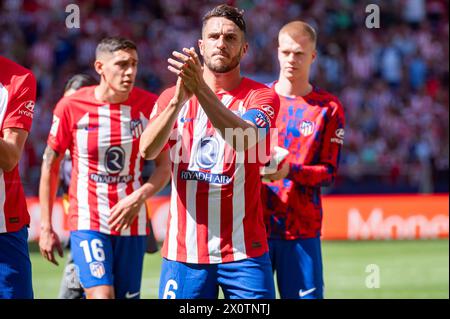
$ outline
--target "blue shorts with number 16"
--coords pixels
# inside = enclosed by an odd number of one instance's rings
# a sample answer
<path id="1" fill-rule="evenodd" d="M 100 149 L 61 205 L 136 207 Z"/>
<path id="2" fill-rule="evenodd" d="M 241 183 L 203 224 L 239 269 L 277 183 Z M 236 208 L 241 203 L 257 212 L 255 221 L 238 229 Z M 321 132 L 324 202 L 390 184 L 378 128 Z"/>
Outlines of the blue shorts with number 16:
<path id="1" fill-rule="evenodd" d="M 143 262 L 146 246 L 146 236 L 113 236 L 95 231 L 85 230 L 71 232 L 70 236 L 71 250 L 75 264 L 79 273 L 80 281 L 84 288 L 89 288 L 102 285 L 109 285 L 114 286 L 115 294 L 116 298 L 121 298 L 134 299 L 139 298 L 141 285 Z"/>

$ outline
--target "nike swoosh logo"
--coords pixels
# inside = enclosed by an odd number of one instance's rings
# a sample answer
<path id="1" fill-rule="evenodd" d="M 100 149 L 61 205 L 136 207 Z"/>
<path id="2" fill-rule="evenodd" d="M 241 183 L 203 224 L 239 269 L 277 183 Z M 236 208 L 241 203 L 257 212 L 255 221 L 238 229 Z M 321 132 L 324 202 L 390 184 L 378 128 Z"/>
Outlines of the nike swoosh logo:
<path id="1" fill-rule="evenodd" d="M 311 288 L 311 289 L 304 291 L 300 290 L 299 293 L 299 295 L 301 298 L 311 293 L 317 289 L 315 288 Z"/>
<path id="2" fill-rule="evenodd" d="M 126 292 L 125 297 L 127 299 L 131 299 L 138 296 L 140 293 L 141 292 L 138 292 L 134 293 Z"/>

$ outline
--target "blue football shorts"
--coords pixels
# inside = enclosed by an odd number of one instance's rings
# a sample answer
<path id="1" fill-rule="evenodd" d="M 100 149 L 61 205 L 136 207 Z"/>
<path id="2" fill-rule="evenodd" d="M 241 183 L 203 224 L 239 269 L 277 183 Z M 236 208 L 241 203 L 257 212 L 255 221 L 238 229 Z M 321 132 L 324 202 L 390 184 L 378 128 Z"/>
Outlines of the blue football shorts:
<path id="1" fill-rule="evenodd" d="M 269 239 L 269 252 L 273 270 L 276 274 L 278 291 L 282 299 L 323 299 L 323 295 L 324 287 L 320 237 L 313 238 L 292 240 Z"/>
<path id="2" fill-rule="evenodd" d="M 138 299 L 140 296 L 143 262 L 146 246 L 146 236 L 113 236 L 95 231 L 85 230 L 73 231 L 70 234 L 71 251 L 75 266 L 79 276 L 81 285 L 85 288 L 91 288 L 96 286 L 105 285 L 114 286 L 115 293 L 115 297 L 119 299 Z"/>
<path id="3" fill-rule="evenodd" d="M 33 299 L 32 278 L 32 270 L 28 248 L 28 230 L 26 225 L 21 230 L 14 232 L 0 234 L 0 299 Z"/>
<path id="4" fill-rule="evenodd" d="M 160 281 L 159 294 L 159 299 L 217 299 L 220 286 L 226 299 L 275 299 L 275 290 L 269 255 L 266 253 L 259 257 L 246 259 L 232 262 L 216 264 L 196 264 L 179 262 L 170 260 L 163 258 Z"/>

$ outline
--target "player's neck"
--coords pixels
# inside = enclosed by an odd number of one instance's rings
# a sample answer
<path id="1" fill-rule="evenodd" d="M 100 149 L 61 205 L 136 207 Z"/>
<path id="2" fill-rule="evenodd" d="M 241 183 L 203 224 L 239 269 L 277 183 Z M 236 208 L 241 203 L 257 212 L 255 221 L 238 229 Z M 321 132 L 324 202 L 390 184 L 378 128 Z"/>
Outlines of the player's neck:
<path id="1" fill-rule="evenodd" d="M 313 88 L 309 81 L 305 80 L 296 80 L 292 81 L 281 76 L 275 86 L 275 91 L 280 95 L 290 97 L 294 97 L 305 96 L 311 92 Z"/>
<path id="2" fill-rule="evenodd" d="M 107 84 L 101 83 L 99 85 L 95 87 L 94 91 L 95 97 L 98 101 L 107 103 L 114 104 L 125 102 L 128 98 L 129 97 L 129 93 L 119 94 L 115 91 L 110 88 Z"/>
<path id="3" fill-rule="evenodd" d="M 206 83 L 214 92 L 223 91 L 231 91 L 240 85 L 242 78 L 240 74 L 240 70 L 239 66 L 232 70 L 226 73 L 217 73 L 210 70 L 205 66 L 204 69 L 203 76 Z"/>

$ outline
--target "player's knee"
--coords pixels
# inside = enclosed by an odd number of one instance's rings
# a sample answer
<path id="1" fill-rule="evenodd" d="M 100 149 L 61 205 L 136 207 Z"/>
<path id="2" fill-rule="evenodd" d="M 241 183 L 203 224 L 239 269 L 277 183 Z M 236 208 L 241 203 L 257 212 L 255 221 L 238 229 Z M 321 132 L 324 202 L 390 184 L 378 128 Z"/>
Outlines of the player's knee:
<path id="1" fill-rule="evenodd" d="M 108 286 L 104 285 L 106 286 L 98 286 L 86 289 L 85 290 L 86 295 L 87 299 L 115 299 L 114 290 L 112 286 Z"/>
<path id="2" fill-rule="evenodd" d="M 101 291 L 100 292 L 86 293 L 87 297 L 87 299 L 114 299 L 114 293 L 107 292 Z"/>

